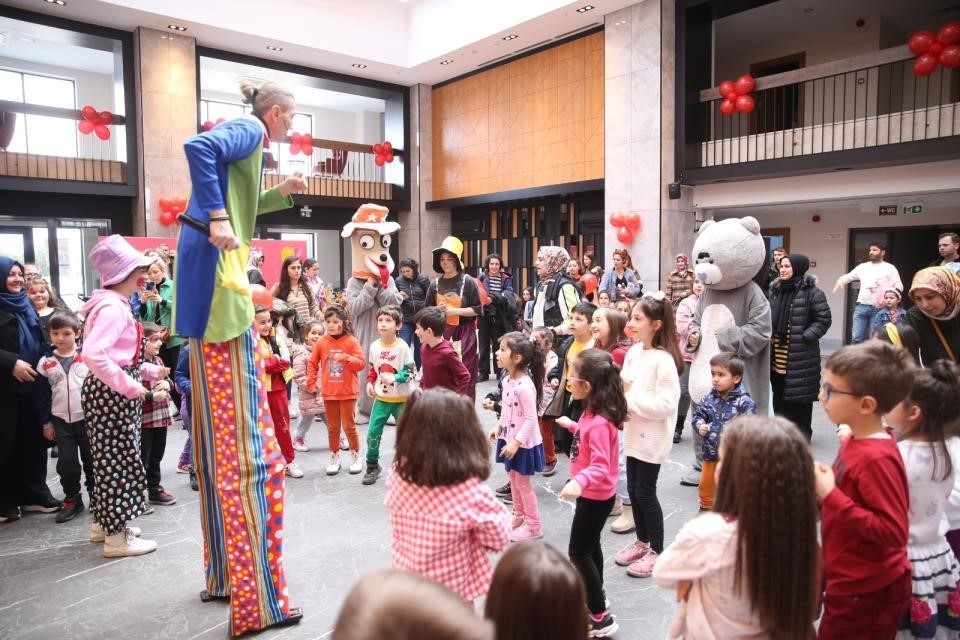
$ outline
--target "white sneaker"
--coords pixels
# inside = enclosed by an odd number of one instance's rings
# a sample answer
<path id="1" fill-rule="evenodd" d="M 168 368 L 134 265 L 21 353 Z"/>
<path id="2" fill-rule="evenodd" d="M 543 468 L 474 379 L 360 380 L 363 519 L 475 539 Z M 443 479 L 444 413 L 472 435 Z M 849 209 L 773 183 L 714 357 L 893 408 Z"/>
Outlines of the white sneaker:
<path id="1" fill-rule="evenodd" d="M 96 522 L 92 522 L 90 529 L 90 535 L 89 539 L 91 543 L 104 543 L 105 538 L 105 534 L 100 524 Z M 127 530 L 131 531 L 135 537 L 140 537 L 142 532 L 139 527 L 132 526 L 128 526 Z"/>
<path id="2" fill-rule="evenodd" d="M 104 543 L 104 548 L 103 555 L 108 558 L 115 557 L 122 557 L 143 555 L 155 551 L 157 547 L 157 542 L 152 540 L 144 540 L 135 536 L 134 532 L 129 527 L 119 534 L 106 536 Z"/>
<path id="3" fill-rule="evenodd" d="M 310 450 L 302 438 L 298 438 L 293 441 L 293 446 L 292 444 L 294 450 L 300 452 L 309 452 Z"/>
<path id="4" fill-rule="evenodd" d="M 364 466 L 364 462 L 361 458 L 359 450 L 351 453 L 352 457 L 351 462 L 349 469 L 349 474 L 357 474 L 362 471 Z"/>
<path id="5" fill-rule="evenodd" d="M 285 472 L 287 476 L 294 478 L 302 478 L 304 475 L 302 471 L 295 462 L 287 463 Z"/>
<path id="6" fill-rule="evenodd" d="M 326 475 L 337 475 L 341 468 L 341 464 L 340 460 L 339 453 L 334 453 L 331 457 L 330 464 L 326 468 Z"/>

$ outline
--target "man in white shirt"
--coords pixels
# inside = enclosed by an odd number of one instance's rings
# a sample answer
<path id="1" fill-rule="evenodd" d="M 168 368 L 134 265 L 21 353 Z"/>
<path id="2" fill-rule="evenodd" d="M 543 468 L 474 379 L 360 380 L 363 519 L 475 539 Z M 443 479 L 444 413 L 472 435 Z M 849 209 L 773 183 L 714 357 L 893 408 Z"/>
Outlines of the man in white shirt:
<path id="1" fill-rule="evenodd" d="M 833 289 L 834 294 L 852 281 L 860 281 L 860 287 L 854 312 L 851 344 L 857 344 L 869 338 L 868 332 L 875 314 L 882 304 L 882 292 L 889 287 L 895 287 L 902 291 L 903 285 L 896 267 L 884 261 L 885 255 L 885 244 L 879 241 L 870 244 L 868 250 L 868 262 L 861 263 L 850 272 L 838 278 Z"/>

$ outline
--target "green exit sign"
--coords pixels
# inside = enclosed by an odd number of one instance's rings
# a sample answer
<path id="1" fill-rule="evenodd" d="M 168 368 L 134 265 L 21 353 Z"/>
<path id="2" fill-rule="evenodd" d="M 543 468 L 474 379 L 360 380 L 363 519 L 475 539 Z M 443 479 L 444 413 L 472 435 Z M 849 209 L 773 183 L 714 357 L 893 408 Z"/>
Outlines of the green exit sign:
<path id="1" fill-rule="evenodd" d="M 907 203 L 903 204 L 901 210 L 904 215 L 914 215 L 923 213 L 923 203 Z"/>

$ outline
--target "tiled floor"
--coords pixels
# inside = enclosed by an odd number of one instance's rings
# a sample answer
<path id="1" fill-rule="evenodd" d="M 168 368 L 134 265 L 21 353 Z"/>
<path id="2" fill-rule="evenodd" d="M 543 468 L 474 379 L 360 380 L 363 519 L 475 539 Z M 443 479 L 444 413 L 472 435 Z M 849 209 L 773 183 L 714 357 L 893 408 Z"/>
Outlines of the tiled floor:
<path id="1" fill-rule="evenodd" d="M 156 513 L 137 520 L 146 537 L 159 541 L 157 552 L 138 558 L 104 560 L 100 546 L 87 542 L 90 518 L 87 513 L 66 524 L 55 524 L 53 515 L 28 515 L 18 522 L 0 525 L 0 638 L 16 639 L 161 638 L 165 640 L 226 637 L 227 605 L 219 603 L 202 604 L 197 596 L 203 585 L 197 494 L 189 490 L 188 476 L 175 473 L 175 463 L 186 433 L 178 428 L 171 430 L 164 465 L 164 485 L 178 500 L 173 507 L 156 507 Z M 390 565 L 388 516 L 383 506 L 384 486 L 382 480 L 372 487 L 361 486 L 359 475 L 326 476 L 325 431 L 315 426 L 307 441 L 321 448 L 296 457 L 306 477 L 287 481 L 284 560 L 293 604 L 304 608 L 305 618 L 299 626 L 263 633 L 261 638 L 308 639 L 328 637 L 345 594 L 360 575 Z M 606 590 L 620 624 L 619 638 L 663 638 L 675 607 L 674 594 L 656 588 L 649 579 L 630 579 L 613 561 L 613 554 L 632 538 L 605 531 L 603 538 Z M 666 520 L 666 539 L 668 544 L 681 524 L 697 513 L 697 489 L 679 486 L 679 477 L 693 458 L 688 429 L 683 442 L 675 446 L 660 475 L 659 492 Z M 566 551 L 573 506 L 556 498 L 565 478 L 566 460 L 562 459 L 560 472 L 553 477 L 534 480 L 548 543 Z M 836 450 L 834 431 L 818 405 L 814 410 L 814 453 L 819 460 L 831 462 Z M 387 427 L 382 448 L 388 463 L 392 454 L 394 427 Z M 51 462 L 49 483 L 58 497 L 62 494 Z M 502 484 L 506 474 L 497 465 L 490 486 Z M 493 383 L 479 384 L 478 398 L 493 388 Z M 493 425 L 494 414 L 483 411 L 485 424 Z"/>

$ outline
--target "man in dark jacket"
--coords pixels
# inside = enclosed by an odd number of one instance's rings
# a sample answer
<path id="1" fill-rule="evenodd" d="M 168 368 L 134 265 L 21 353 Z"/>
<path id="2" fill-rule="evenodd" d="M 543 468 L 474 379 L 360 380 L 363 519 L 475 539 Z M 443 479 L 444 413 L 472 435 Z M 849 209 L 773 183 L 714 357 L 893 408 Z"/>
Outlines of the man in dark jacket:
<path id="1" fill-rule="evenodd" d="M 402 297 L 401 309 L 402 317 L 402 325 L 399 332 L 400 337 L 413 349 L 416 368 L 421 369 L 421 356 L 420 341 L 416 333 L 416 325 L 414 319 L 417 312 L 424 308 L 426 293 L 430 283 L 426 277 L 419 273 L 419 266 L 416 260 L 409 258 L 403 258 L 399 264 L 399 276 L 396 280 L 396 286 Z"/>

